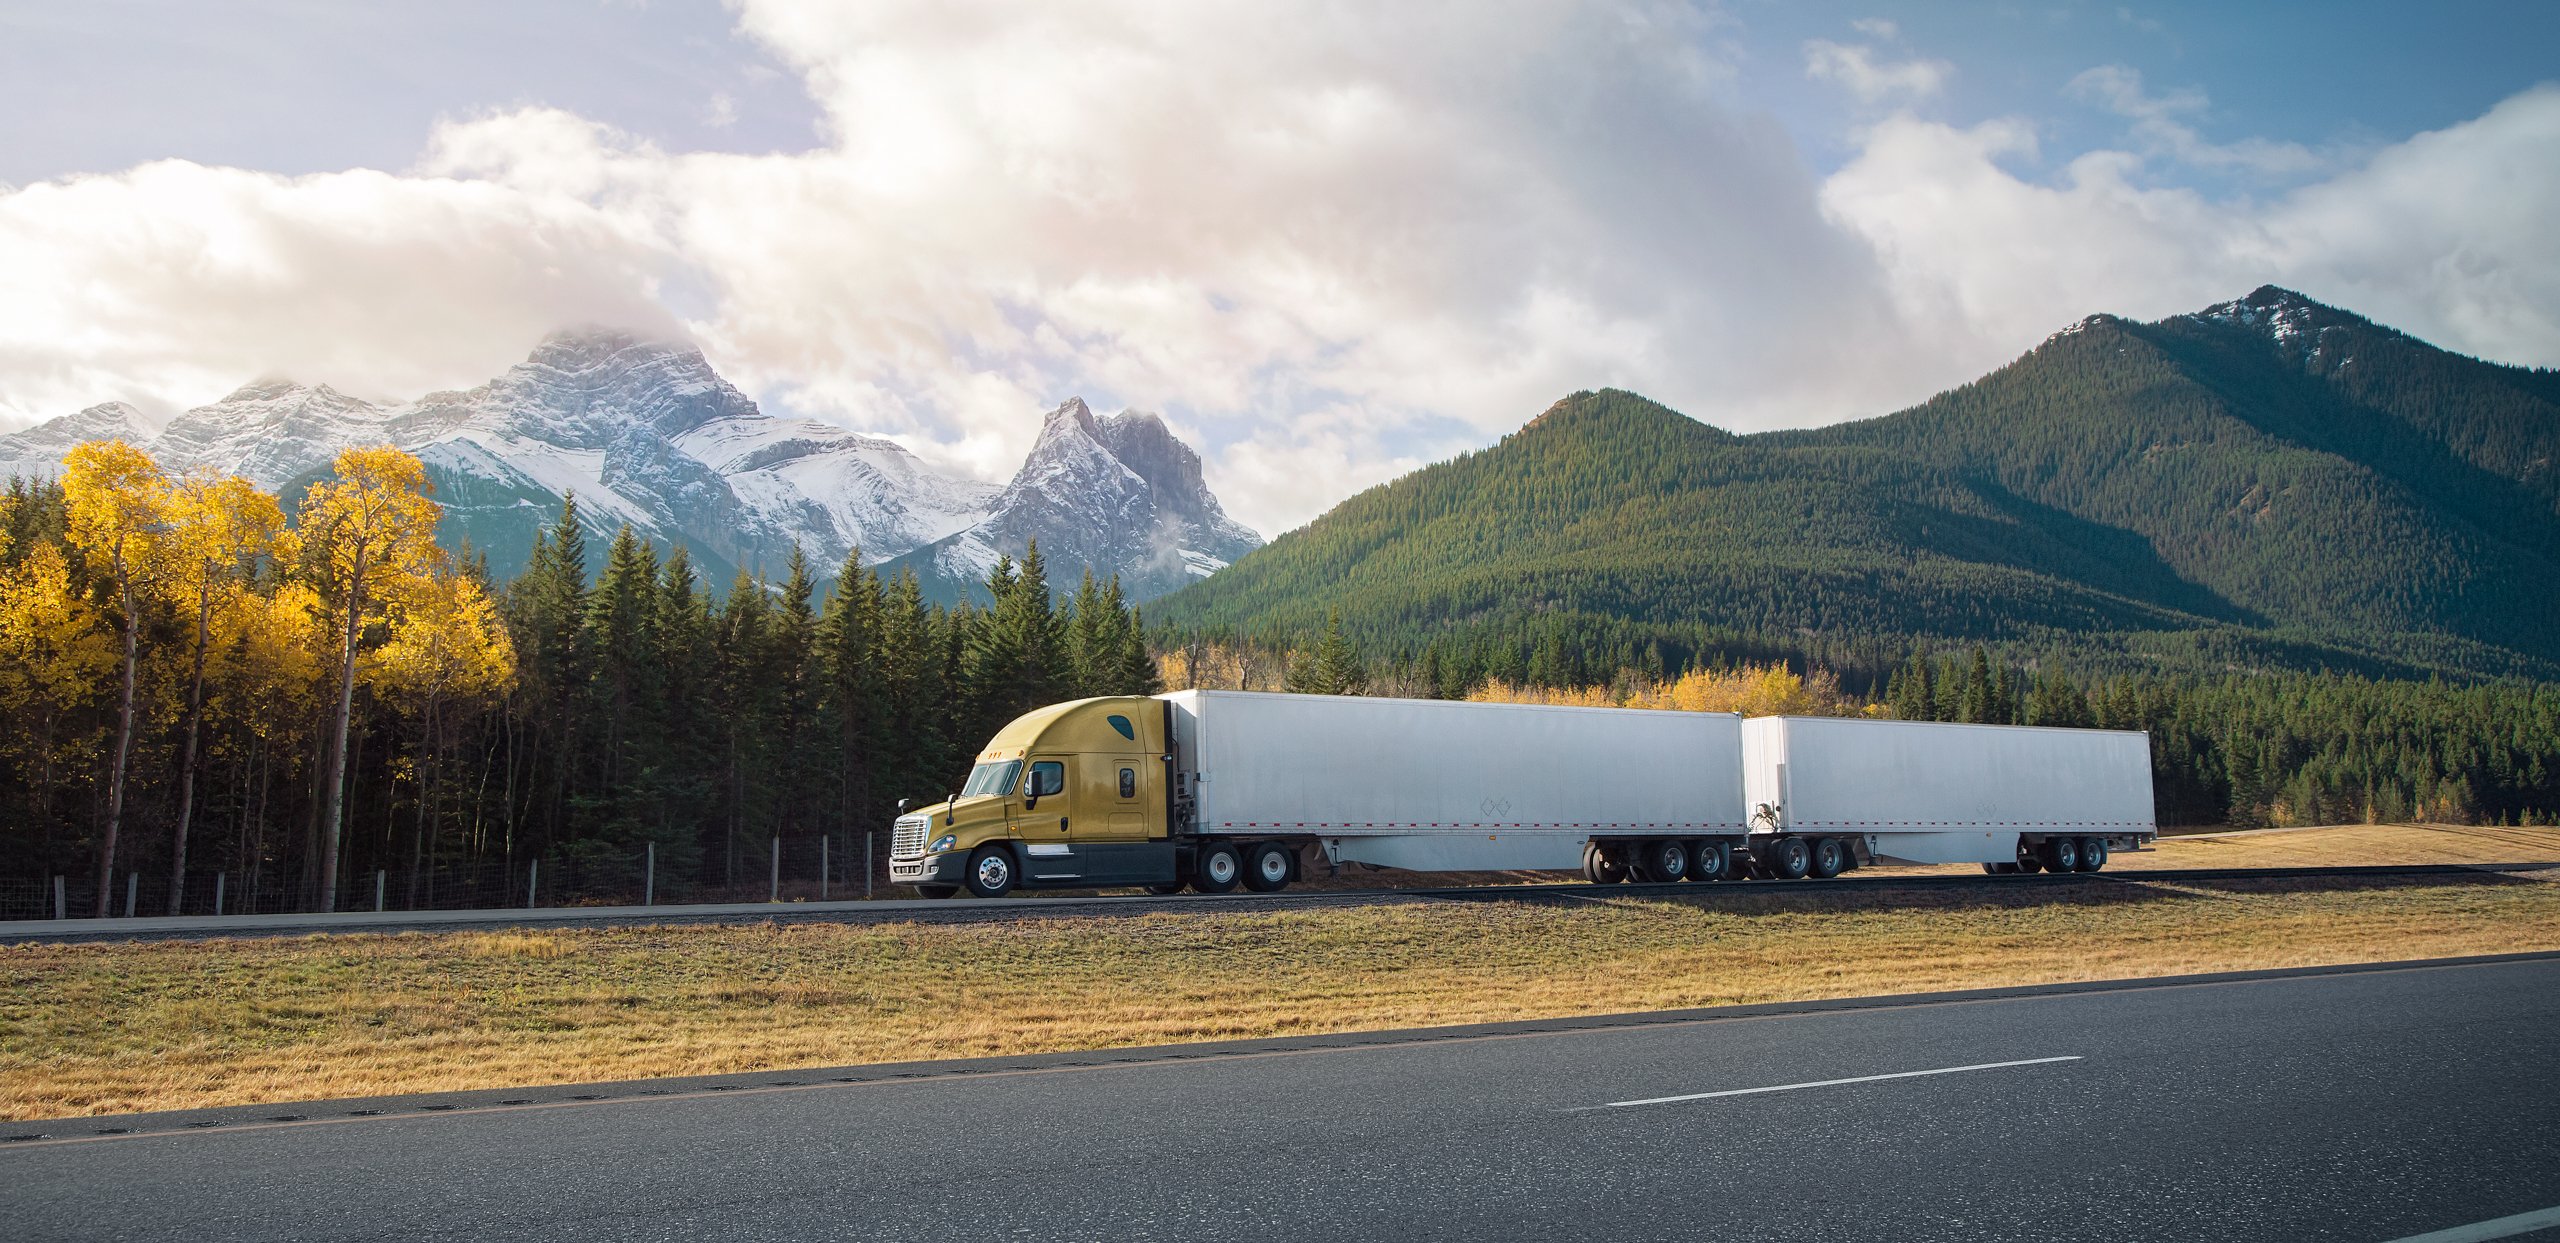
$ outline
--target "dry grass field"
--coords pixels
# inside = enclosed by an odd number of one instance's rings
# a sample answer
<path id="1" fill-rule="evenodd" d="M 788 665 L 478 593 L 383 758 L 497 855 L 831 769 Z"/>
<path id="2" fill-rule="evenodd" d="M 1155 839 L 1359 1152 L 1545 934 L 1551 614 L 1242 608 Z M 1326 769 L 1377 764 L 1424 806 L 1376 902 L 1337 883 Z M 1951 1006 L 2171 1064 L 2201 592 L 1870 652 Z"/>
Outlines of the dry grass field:
<path id="1" fill-rule="evenodd" d="M 2464 954 L 2560 949 L 2560 873 L 2485 873 L 2457 878 L 2172 884 L 2127 875 L 2058 893 L 2043 885 L 1956 895 L 1879 886 L 1874 894 L 1721 890 L 1713 902 L 1603 893 L 1540 901 L 1462 901 L 1269 913 L 1179 912 L 1124 919 L 1038 918 L 1000 924 L 704 927 L 0 947 L 0 1118 L 27 1118 L 445 1089 L 802 1067 Z"/>

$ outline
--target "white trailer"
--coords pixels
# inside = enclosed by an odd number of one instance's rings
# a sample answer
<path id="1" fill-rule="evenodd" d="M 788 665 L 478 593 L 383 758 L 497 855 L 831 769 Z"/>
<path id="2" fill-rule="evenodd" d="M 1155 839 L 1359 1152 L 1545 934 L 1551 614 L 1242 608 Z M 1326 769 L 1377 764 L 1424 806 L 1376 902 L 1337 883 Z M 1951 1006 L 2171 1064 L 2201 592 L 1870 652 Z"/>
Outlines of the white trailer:
<path id="1" fill-rule="evenodd" d="M 1204 839 L 1312 841 L 1329 861 L 1429 871 L 1589 868 L 1589 843 L 1604 842 L 1617 870 L 1664 880 L 1723 873 L 1730 846 L 1747 832 L 1741 784 L 1741 717 L 1731 714 L 1193 690 L 1168 694 L 1177 809 L 1188 833 Z"/>
<path id="2" fill-rule="evenodd" d="M 1979 863 L 1995 871 L 2095 871 L 2114 849 L 2134 849 L 2157 837 L 2148 736 L 2140 732 L 1897 721 L 1862 718 L 1770 717 L 1743 722 L 1744 788 L 1756 840 L 1813 835 L 1851 838 L 1868 858 L 1915 863 Z"/>

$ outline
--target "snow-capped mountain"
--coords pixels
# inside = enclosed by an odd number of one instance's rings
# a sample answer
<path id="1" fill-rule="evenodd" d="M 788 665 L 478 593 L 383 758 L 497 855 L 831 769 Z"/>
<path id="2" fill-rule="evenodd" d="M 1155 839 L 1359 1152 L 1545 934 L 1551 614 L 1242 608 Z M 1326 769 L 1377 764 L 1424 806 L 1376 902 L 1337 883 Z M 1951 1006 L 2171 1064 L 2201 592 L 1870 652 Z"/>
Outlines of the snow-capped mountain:
<path id="1" fill-rule="evenodd" d="M 158 431 L 135 407 L 123 402 L 110 402 L 90 407 L 8 435 L 0 435 L 0 477 L 50 478 L 59 474 L 64 456 L 77 444 L 89 440 L 118 439 L 133 443 L 145 443 Z"/>
<path id="2" fill-rule="evenodd" d="M 1263 543 L 1257 534 L 1228 517 L 1203 482 L 1200 459 L 1153 414 L 1133 411 L 1098 419 L 1079 397 L 1050 412 L 1022 469 L 993 499 L 983 520 L 898 558 L 893 567 L 914 567 L 923 581 L 953 598 L 981 583 L 1001 553 L 1020 558 L 1033 540 L 1038 540 L 1056 587 L 1065 588 L 1082 566 L 1120 574 L 1125 592 L 1141 600 L 1164 594 L 1217 570 Z"/>
<path id="3" fill-rule="evenodd" d="M 626 523 L 657 543 L 685 543 L 706 575 L 722 580 L 741 569 L 778 573 L 795 544 L 825 573 L 856 548 L 869 563 L 933 548 L 937 554 L 912 561 L 936 598 L 955 598 L 984 576 L 998 549 L 1019 554 L 1028 538 L 1039 538 L 1063 585 L 1088 564 L 1144 598 L 1183 585 L 1261 542 L 1226 517 L 1201 482 L 1198 458 L 1149 414 L 1097 420 L 1076 400 L 1051 415 L 1024 471 L 1005 487 L 939 474 L 896 442 L 811 420 L 772 417 L 718 375 L 698 351 L 602 330 L 554 334 L 524 361 L 483 386 L 381 406 L 320 386 L 262 380 L 154 428 L 133 406 L 109 402 L 0 439 L 0 474 L 53 475 L 72 444 L 110 436 L 145 445 L 164 466 L 236 473 L 290 497 L 319 476 L 343 447 L 390 442 L 419 455 L 436 484 L 448 538 L 485 550 L 500 576 L 522 568 L 537 532 L 572 491 L 596 538 Z"/>

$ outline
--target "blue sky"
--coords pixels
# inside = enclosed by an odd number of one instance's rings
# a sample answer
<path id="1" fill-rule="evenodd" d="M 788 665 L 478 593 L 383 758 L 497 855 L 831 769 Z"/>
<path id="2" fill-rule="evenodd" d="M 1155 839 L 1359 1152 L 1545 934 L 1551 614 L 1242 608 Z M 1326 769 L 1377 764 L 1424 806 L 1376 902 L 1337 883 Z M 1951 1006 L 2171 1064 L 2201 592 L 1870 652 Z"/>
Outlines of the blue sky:
<path id="1" fill-rule="evenodd" d="M 1666 4 L 1647 0 L 1509 0 L 1402 6 L 1098 0 L 1087 3 L 593 0 L 0 4 L 0 258 L 19 286 L 0 314 L 0 425 L 121 398 L 164 414 L 274 373 L 390 399 L 487 378 L 551 326 L 600 321 L 687 336 L 768 405 L 896 435 L 952 468 L 1001 476 L 1060 398 L 1160 409 L 1209 453 L 1211 481 L 1266 532 L 1296 523 L 1359 486 L 1499 435 L 1571 388 L 1621 383 L 1729 428 L 1799 425 L 1886 411 L 1980 373 L 2086 312 L 2171 315 L 2273 280 L 2504 362 L 2560 365 L 2560 86 L 2560 5 Z"/>

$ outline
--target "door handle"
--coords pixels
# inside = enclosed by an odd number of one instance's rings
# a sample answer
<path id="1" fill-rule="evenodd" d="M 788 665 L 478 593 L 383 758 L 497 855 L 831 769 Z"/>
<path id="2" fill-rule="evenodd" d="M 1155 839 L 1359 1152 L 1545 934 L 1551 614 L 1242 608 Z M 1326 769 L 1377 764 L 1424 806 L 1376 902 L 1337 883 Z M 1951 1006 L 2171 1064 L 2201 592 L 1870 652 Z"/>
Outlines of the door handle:
<path id="1" fill-rule="evenodd" d="M 1062 816 L 1060 820 L 1060 828 L 1062 832 L 1067 831 L 1069 822 L 1069 817 Z"/>

